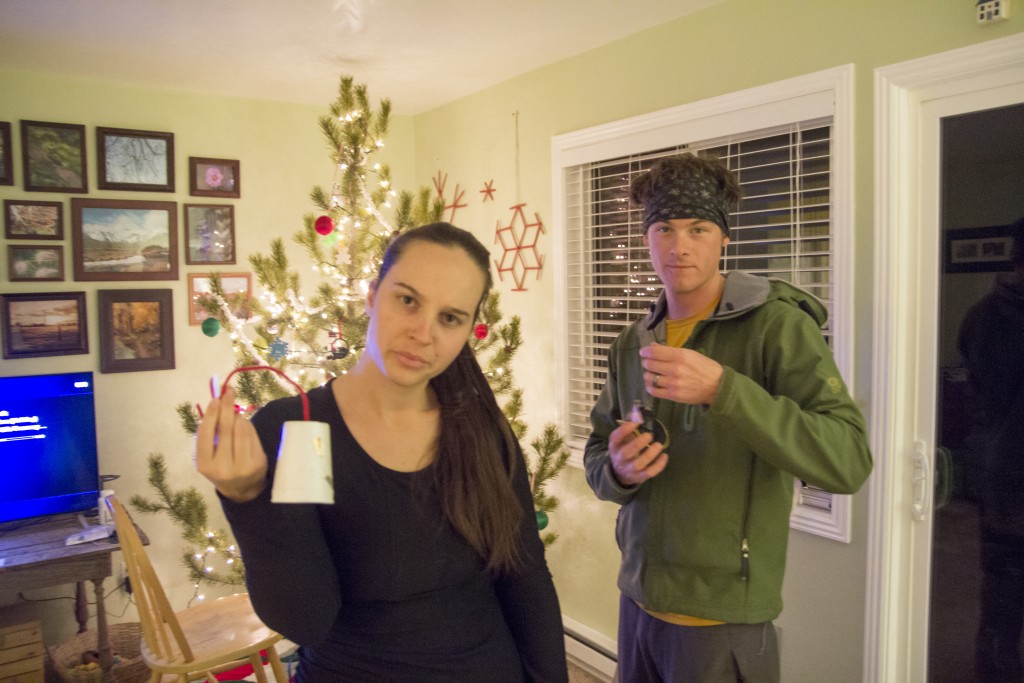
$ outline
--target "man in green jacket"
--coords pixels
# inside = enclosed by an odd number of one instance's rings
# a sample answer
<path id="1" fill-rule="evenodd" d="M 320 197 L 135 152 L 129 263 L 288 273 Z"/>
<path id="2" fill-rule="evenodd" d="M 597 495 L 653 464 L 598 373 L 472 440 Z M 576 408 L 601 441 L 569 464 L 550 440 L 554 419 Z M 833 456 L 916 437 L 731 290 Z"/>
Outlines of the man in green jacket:
<path id="1" fill-rule="evenodd" d="M 729 240 L 729 208 L 740 198 L 734 176 L 718 160 L 686 154 L 660 160 L 631 184 L 629 197 L 643 209 L 644 242 L 664 288 L 652 312 L 623 331 L 609 349 L 607 383 L 591 414 L 592 432 L 584 452 L 587 480 L 599 498 L 621 504 L 615 533 L 623 556 L 617 585 L 621 591 L 618 648 L 620 681 L 654 682 L 779 681 L 778 648 L 772 621 L 780 612 L 794 477 L 834 493 L 854 493 L 872 469 L 863 417 L 849 395 L 820 330 L 828 314 L 818 299 L 787 283 L 738 271 L 721 275 L 718 261 Z"/>

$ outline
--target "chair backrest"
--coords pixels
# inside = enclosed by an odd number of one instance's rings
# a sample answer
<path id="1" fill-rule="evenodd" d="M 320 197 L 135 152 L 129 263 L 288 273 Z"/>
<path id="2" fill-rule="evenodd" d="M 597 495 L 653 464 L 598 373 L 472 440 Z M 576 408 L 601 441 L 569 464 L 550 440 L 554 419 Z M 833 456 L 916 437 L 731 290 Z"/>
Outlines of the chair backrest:
<path id="1" fill-rule="evenodd" d="M 136 599 L 144 641 L 149 649 L 159 657 L 174 661 L 191 662 L 195 658 L 181 627 L 150 561 L 135 527 L 127 511 L 115 495 L 106 497 L 106 502 L 111 512 Z"/>

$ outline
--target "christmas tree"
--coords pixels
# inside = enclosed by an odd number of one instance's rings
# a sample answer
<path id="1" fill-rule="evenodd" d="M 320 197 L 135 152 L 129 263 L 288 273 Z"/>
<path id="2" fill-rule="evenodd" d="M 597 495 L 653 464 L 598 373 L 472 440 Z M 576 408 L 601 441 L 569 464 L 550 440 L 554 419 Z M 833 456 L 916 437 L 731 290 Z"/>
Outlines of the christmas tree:
<path id="1" fill-rule="evenodd" d="M 223 330 L 230 335 L 237 367 L 271 366 L 285 373 L 306 390 L 349 370 L 364 349 L 367 318 L 363 307 L 371 279 L 376 274 L 385 249 L 394 236 L 412 227 L 441 219 L 445 200 L 422 188 L 416 195 L 393 190 L 389 166 L 374 162 L 387 134 L 391 105 L 385 98 L 375 111 L 370 105 L 366 87 L 345 76 L 340 81 L 338 97 L 318 123 L 331 151 L 334 176 L 329 188 L 315 187 L 309 195 L 316 212 L 304 216 L 304 227 L 292 237 L 307 253 L 319 278 L 312 296 L 302 296 L 299 273 L 290 267 L 281 238 L 271 241 L 269 255 L 255 254 L 249 260 L 263 294 L 247 302 L 225 292 L 218 274 L 210 275 L 210 292 L 197 301 L 209 315 L 201 329 L 213 338 Z M 244 580 L 244 567 L 234 545 L 224 531 L 208 529 L 205 498 L 193 487 L 178 491 L 170 488 L 162 455 L 154 454 L 149 458 L 149 480 L 156 493 L 157 501 L 134 495 L 130 503 L 141 512 L 166 512 L 180 528 L 189 546 L 182 558 L 198 591 L 201 583 L 241 584 Z M 492 292 L 484 303 L 470 343 L 518 439 L 522 441 L 529 429 L 522 419 L 523 393 L 515 384 L 511 363 L 523 343 L 518 315 L 503 323 L 498 292 Z M 527 452 L 529 476 L 539 528 L 543 530 L 559 502 L 544 489 L 565 465 L 570 455 L 556 427 L 548 423 Z M 237 373 L 236 391 L 240 401 L 253 409 L 294 392 L 292 387 L 272 371 Z M 185 431 L 195 434 L 201 417 L 198 407 L 187 401 L 177 407 Z M 542 537 L 547 546 L 558 536 L 547 530 Z"/>

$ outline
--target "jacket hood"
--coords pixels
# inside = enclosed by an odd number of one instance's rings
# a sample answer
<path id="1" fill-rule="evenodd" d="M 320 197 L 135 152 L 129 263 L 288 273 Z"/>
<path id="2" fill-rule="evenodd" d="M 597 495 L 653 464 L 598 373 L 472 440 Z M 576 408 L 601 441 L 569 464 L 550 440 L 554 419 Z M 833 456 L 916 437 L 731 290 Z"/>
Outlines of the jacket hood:
<path id="1" fill-rule="evenodd" d="M 781 279 L 760 276 L 741 271 L 733 271 L 725 274 L 725 285 L 719 306 L 710 319 L 724 319 L 737 316 L 773 300 L 785 302 L 802 310 L 813 318 L 819 327 L 823 327 L 828 318 L 828 312 L 823 302 L 813 295 Z M 665 291 L 663 289 L 657 300 L 644 320 L 646 329 L 652 329 L 667 316 L 667 303 Z"/>

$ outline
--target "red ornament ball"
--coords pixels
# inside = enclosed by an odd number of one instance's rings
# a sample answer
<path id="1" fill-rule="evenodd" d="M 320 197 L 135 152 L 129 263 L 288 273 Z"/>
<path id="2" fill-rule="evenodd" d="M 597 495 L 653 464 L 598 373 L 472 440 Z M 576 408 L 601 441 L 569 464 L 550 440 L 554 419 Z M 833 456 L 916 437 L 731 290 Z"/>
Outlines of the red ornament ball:
<path id="1" fill-rule="evenodd" d="M 322 215 L 315 220 L 315 228 L 316 232 L 323 236 L 329 235 L 334 229 L 334 223 L 330 216 Z"/>
<path id="2" fill-rule="evenodd" d="M 482 340 L 488 336 L 489 330 L 487 324 L 479 323 L 474 329 L 474 335 L 478 340 Z"/>

